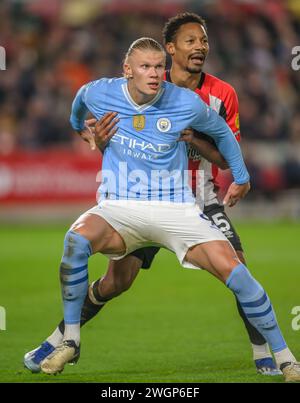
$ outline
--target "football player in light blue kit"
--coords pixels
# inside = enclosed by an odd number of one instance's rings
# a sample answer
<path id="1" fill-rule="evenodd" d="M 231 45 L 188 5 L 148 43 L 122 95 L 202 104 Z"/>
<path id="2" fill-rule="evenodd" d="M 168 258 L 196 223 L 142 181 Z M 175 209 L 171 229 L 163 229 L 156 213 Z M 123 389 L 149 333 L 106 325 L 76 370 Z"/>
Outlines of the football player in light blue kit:
<path id="1" fill-rule="evenodd" d="M 195 204 L 194 197 L 188 183 L 187 166 L 187 155 L 184 143 L 178 141 L 182 130 L 189 127 L 211 135 L 230 166 L 234 179 L 228 191 L 227 198 L 241 199 L 249 189 L 249 177 L 237 142 L 223 119 L 205 104 L 192 92 L 163 81 L 165 54 L 163 48 L 151 38 L 141 38 L 133 43 L 129 49 L 124 64 L 125 78 L 97 80 L 83 87 L 76 96 L 72 108 L 71 123 L 74 129 L 84 135 L 84 120 L 89 110 L 98 120 L 104 113 L 113 110 L 119 113 L 119 129 L 103 152 L 102 182 L 99 188 L 98 205 L 81 216 L 66 234 L 60 272 L 64 310 L 65 333 L 63 342 L 41 362 L 41 368 L 44 373 L 54 374 L 62 371 L 66 363 L 77 361 L 80 351 L 80 317 L 82 305 L 88 289 L 88 257 L 99 251 L 113 259 L 120 259 L 135 249 L 149 245 L 161 245 L 175 252 L 183 267 L 204 268 L 224 283 L 234 292 L 250 321 L 264 336 L 274 352 L 276 362 L 281 368 L 287 381 L 300 380 L 299 365 L 283 339 L 270 300 L 262 287 L 251 275 L 245 266 L 241 264 L 233 248 L 219 229 L 210 223 Z"/>
<path id="2" fill-rule="evenodd" d="M 84 120 L 88 110 L 98 119 L 110 110 L 118 111 L 119 123 L 119 129 L 104 151 L 102 167 L 102 178 L 106 179 L 99 189 L 100 200 L 109 198 L 119 200 L 129 199 L 150 200 L 164 200 L 178 202 L 194 202 L 194 197 L 187 182 L 183 183 L 183 173 L 187 168 L 186 144 L 178 141 L 181 131 L 188 127 L 198 128 L 214 136 L 220 149 L 230 165 L 236 184 L 246 184 L 249 180 L 249 176 L 243 161 L 240 156 L 240 149 L 233 135 L 229 136 L 227 124 L 195 94 L 190 90 L 180 88 L 168 82 L 163 82 L 160 86 L 155 97 L 149 102 L 139 106 L 130 95 L 125 78 L 118 78 L 110 79 L 104 78 L 84 86 L 77 95 L 73 104 L 73 112 L 71 118 L 71 123 L 74 129 L 79 132 L 84 129 Z M 174 190 L 167 187 L 160 189 L 156 171 L 164 170 L 179 174 L 174 176 Z M 144 174 L 140 176 L 138 184 L 132 172 L 142 169 Z M 158 84 L 154 82 L 152 86 L 158 89 Z M 109 197 L 105 192 L 109 190 Z M 123 165 L 120 161 L 126 161 Z"/>

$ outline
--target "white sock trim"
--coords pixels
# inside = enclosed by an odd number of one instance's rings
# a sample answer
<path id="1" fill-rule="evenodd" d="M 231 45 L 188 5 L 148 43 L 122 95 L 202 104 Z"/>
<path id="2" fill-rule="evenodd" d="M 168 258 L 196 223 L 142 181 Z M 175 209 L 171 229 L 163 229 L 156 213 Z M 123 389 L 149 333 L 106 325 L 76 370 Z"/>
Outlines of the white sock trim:
<path id="1" fill-rule="evenodd" d="M 251 344 L 253 351 L 253 360 L 261 359 L 263 358 L 272 357 L 272 356 L 268 343 L 266 343 L 262 345 L 256 345 L 251 343 Z"/>
<path id="2" fill-rule="evenodd" d="M 62 342 L 63 339 L 63 335 L 60 331 L 58 326 L 54 331 L 46 340 L 48 342 L 53 346 L 56 347 Z"/>
<path id="3" fill-rule="evenodd" d="M 277 366 L 280 367 L 280 365 L 286 362 L 294 362 L 298 361 L 296 359 L 288 347 L 278 352 L 274 352 L 274 357 L 276 361 Z"/>
<path id="4" fill-rule="evenodd" d="M 63 341 L 68 340 L 74 340 L 78 347 L 80 343 L 80 323 L 75 323 L 77 324 L 65 324 L 65 330 L 63 338 Z"/>

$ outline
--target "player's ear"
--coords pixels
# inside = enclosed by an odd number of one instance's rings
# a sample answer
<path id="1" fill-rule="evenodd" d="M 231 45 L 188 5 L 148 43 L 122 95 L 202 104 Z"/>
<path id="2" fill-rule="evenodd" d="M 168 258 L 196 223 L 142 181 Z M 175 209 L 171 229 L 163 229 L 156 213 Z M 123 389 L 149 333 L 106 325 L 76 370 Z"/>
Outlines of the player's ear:
<path id="1" fill-rule="evenodd" d="M 131 78 L 133 77 L 132 72 L 131 65 L 130 67 L 129 63 L 124 63 L 123 68 L 123 72 L 126 79 Z"/>
<path id="2" fill-rule="evenodd" d="M 168 43 L 167 42 L 165 46 L 167 53 L 171 56 L 173 56 L 175 53 L 175 47 L 173 42 L 169 42 Z"/>

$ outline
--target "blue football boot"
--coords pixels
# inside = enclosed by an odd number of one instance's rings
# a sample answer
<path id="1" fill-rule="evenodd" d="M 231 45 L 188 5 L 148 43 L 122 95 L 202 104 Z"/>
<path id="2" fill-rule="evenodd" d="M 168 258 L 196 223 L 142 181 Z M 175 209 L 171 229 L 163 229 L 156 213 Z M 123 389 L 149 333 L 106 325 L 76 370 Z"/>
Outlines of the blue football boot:
<path id="1" fill-rule="evenodd" d="M 282 372 L 277 367 L 272 357 L 265 357 L 267 358 L 258 359 L 254 361 L 257 371 L 260 374 L 270 376 L 282 375 Z"/>
<path id="2" fill-rule="evenodd" d="M 25 354 L 24 359 L 24 366 L 33 373 L 38 373 L 42 370 L 40 365 L 43 360 L 55 350 L 55 347 L 50 344 L 49 342 L 45 341 L 37 348 Z"/>

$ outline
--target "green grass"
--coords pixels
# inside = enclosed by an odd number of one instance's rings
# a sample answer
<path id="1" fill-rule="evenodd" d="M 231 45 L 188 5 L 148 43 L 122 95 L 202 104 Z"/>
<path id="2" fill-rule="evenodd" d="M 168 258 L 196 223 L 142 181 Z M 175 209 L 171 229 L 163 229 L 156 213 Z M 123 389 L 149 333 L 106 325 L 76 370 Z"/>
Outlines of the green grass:
<path id="1" fill-rule="evenodd" d="M 63 373 L 55 377 L 27 372 L 23 367 L 22 360 L 24 353 L 38 345 L 55 327 L 62 316 L 58 271 L 64 234 L 66 227 L 13 227 L 0 228 L 0 306 L 6 307 L 7 319 L 7 331 L 0 331 L 0 382 L 283 382 L 282 377 L 268 378 L 255 374 L 249 342 L 242 323 L 239 318 L 231 292 L 206 272 L 181 268 L 174 255 L 164 250 L 159 253 L 151 270 L 142 270 L 131 290 L 109 303 L 98 316 L 82 330 L 82 354 L 78 365 L 66 367 Z M 249 266 L 252 272 L 265 287 L 271 297 L 283 332 L 293 352 L 300 358 L 299 332 L 292 330 L 292 307 L 300 305 L 299 294 L 300 275 L 299 252 L 300 225 L 293 223 L 264 224 L 254 223 L 250 224 L 240 223 L 237 227 L 242 238 Z M 99 255 L 91 258 L 89 271 L 91 281 L 105 272 L 107 260 Z"/>

